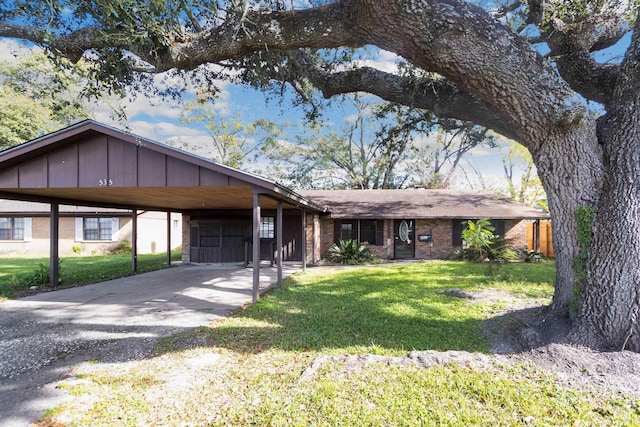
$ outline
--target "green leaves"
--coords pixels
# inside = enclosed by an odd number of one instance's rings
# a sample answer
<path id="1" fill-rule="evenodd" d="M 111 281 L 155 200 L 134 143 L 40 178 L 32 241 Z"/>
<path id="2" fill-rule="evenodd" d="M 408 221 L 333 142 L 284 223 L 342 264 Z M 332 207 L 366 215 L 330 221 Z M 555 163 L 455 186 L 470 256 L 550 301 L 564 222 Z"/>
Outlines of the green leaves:
<path id="1" fill-rule="evenodd" d="M 462 231 L 462 238 L 465 240 L 467 247 L 464 254 L 465 259 L 477 262 L 490 261 L 500 263 L 518 258 L 517 254 L 509 247 L 509 241 L 503 236 L 494 235 L 495 227 L 491 225 L 491 221 L 485 218 L 475 221 L 468 220 L 466 228 Z"/>
<path id="2" fill-rule="evenodd" d="M 494 235 L 495 227 L 492 226 L 490 220 L 485 218 L 486 219 L 480 219 L 475 222 L 470 220 L 466 222 L 466 227 L 462 232 L 462 237 L 469 248 L 471 248 L 477 252 L 474 257 L 476 261 L 481 261 L 485 259 L 488 253 L 489 248 L 494 239 Z"/>
<path id="3" fill-rule="evenodd" d="M 329 249 L 328 259 L 333 262 L 344 264 L 360 264 L 373 261 L 375 258 L 374 256 L 365 244 L 360 243 L 355 240 L 340 240 L 337 245 L 334 243 Z"/>
<path id="4" fill-rule="evenodd" d="M 5 149 L 37 137 L 54 130 L 91 116 L 82 99 L 80 85 L 84 71 L 81 66 L 71 64 L 67 61 L 60 60 L 54 63 L 43 53 L 41 52 L 19 58 L 17 62 L 0 62 L 0 97 L 3 107 L 0 113 L 0 149 Z"/>

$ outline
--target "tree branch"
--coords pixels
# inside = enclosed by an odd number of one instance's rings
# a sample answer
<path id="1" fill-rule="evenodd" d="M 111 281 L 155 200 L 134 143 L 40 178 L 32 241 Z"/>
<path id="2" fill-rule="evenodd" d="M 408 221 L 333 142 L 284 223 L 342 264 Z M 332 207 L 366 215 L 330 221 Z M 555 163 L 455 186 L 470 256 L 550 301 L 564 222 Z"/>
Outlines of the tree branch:
<path id="1" fill-rule="evenodd" d="M 549 54 L 556 62 L 561 75 L 569 84 L 572 88 L 588 99 L 607 105 L 613 100 L 613 95 L 616 79 L 619 73 L 619 66 L 611 64 L 599 64 L 592 58 L 591 53 L 610 47 L 619 41 L 629 30 L 628 22 L 623 14 L 610 12 L 604 9 L 599 13 L 588 16 L 578 21 L 569 23 L 545 9 L 551 7 L 542 0 L 530 0 L 530 20 L 540 28 L 545 30 L 543 34 L 551 50 Z"/>
<path id="2" fill-rule="evenodd" d="M 553 31 L 549 34 L 548 41 L 551 51 L 549 55 L 553 57 L 563 78 L 567 81 L 572 88 L 588 99 L 607 105 L 612 102 L 616 78 L 619 72 L 619 66 L 611 64 L 599 64 L 592 58 L 590 51 L 599 45 L 605 46 L 610 42 L 610 38 L 602 39 L 586 36 L 589 32 L 587 24 L 577 25 L 568 25 L 559 20 L 554 20 Z"/>
<path id="3" fill-rule="evenodd" d="M 300 50 L 293 53 L 293 60 L 296 68 L 293 72 L 294 76 L 305 76 L 327 98 L 340 94 L 360 92 L 367 92 L 376 95 L 385 100 L 408 106 L 432 111 L 436 116 L 474 122 L 482 126 L 487 127 L 509 138 L 515 138 L 513 132 L 506 126 L 503 118 L 489 105 L 443 80 L 418 81 L 414 78 L 397 75 L 385 72 L 369 67 L 364 67 L 352 70 L 340 72 L 327 72 L 316 65 L 312 58 Z"/>

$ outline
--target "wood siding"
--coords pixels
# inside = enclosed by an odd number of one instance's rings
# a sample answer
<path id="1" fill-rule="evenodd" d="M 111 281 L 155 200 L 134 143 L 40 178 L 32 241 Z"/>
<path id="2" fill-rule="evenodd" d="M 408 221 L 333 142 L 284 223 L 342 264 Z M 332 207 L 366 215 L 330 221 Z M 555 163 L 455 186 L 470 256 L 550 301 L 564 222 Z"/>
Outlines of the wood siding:
<path id="1" fill-rule="evenodd" d="M 247 184 L 223 174 L 215 172 L 165 154 L 106 135 L 96 135 L 89 138 L 75 142 L 6 170 L 0 171 L 0 188 L 32 189 L 37 188 L 86 188 L 169 187 L 223 186 Z"/>

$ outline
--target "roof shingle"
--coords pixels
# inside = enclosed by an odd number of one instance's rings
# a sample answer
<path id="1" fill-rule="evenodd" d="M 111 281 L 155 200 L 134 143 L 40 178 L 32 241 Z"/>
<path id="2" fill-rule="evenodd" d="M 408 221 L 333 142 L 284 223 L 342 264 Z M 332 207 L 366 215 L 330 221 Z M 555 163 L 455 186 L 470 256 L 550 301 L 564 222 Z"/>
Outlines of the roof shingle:
<path id="1" fill-rule="evenodd" d="M 380 219 L 401 218 L 424 219 L 435 218 L 468 219 L 486 218 L 501 219 L 548 219 L 550 214 L 516 202 L 511 201 L 501 196 L 473 191 L 453 190 L 401 189 L 399 190 L 300 190 L 300 194 L 318 204 L 327 206 L 333 218 L 359 218 Z"/>

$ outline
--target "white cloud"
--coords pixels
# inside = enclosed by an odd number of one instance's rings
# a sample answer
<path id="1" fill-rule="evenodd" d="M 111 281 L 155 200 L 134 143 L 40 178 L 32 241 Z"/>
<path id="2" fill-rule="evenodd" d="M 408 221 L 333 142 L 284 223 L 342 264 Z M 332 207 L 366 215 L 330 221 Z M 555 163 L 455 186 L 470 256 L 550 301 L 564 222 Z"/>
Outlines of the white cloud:
<path id="1" fill-rule="evenodd" d="M 0 38 L 0 60 L 4 61 L 15 62 L 17 57 L 27 55 L 32 51 L 40 48 L 15 39 L 4 38 Z"/>
<path id="2" fill-rule="evenodd" d="M 155 122 L 143 120 L 127 120 L 127 126 L 132 133 L 159 142 L 166 142 L 178 138 L 190 138 L 203 136 L 203 134 L 200 130 L 187 127 L 175 122 L 163 121 Z"/>
<path id="3" fill-rule="evenodd" d="M 366 66 L 374 68 L 388 73 L 397 74 L 399 70 L 398 69 L 398 62 L 402 59 L 394 53 L 382 50 L 381 49 L 378 53 L 376 58 L 357 61 L 354 61 L 356 65 L 361 66 Z"/>

